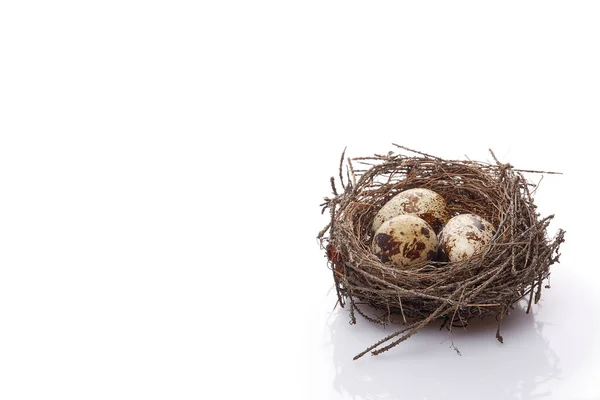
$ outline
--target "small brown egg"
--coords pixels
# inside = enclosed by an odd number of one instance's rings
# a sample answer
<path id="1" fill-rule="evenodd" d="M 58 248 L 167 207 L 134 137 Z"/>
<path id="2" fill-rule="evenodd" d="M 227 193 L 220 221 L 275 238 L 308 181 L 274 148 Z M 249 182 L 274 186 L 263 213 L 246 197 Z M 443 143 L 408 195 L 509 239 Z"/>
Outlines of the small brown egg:
<path id="1" fill-rule="evenodd" d="M 449 213 L 444 198 L 440 195 L 432 190 L 421 188 L 414 188 L 399 193 L 386 203 L 379 211 L 375 217 L 372 225 L 372 229 L 375 233 L 384 222 L 394 217 L 401 215 L 413 215 L 423 219 L 431 226 L 436 233 L 440 231 L 445 223 L 449 220 Z"/>
<path id="2" fill-rule="evenodd" d="M 496 231 L 493 225 L 479 216 L 472 214 L 461 214 L 450 219 L 439 235 L 439 253 L 442 260 L 451 262 L 463 260 L 482 250 L 490 241 Z"/>
<path id="3" fill-rule="evenodd" d="M 422 219 L 412 215 L 400 215 L 384 222 L 379 228 L 375 234 L 373 241 L 373 252 L 384 262 L 390 262 L 394 265 L 400 267 L 413 265 L 433 259 L 437 253 L 437 237 L 431 226 Z"/>

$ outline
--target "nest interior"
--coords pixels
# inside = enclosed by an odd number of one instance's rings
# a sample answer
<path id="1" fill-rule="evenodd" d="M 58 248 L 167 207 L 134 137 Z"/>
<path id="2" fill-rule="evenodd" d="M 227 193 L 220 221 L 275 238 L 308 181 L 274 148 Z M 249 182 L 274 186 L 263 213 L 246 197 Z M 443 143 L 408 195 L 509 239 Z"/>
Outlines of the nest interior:
<path id="1" fill-rule="evenodd" d="M 457 325 L 464 326 L 474 317 L 492 316 L 501 321 L 521 298 L 527 299 L 527 311 L 540 299 L 544 281 L 549 277 L 551 265 L 559 260 L 559 246 L 564 240 L 564 231 L 559 229 L 552 240 L 547 236 L 547 229 L 553 216 L 540 217 L 533 200 L 535 187 L 524 175 L 532 172 L 549 174 L 553 172 L 520 170 L 498 161 L 491 151 L 495 164 L 468 160 L 447 160 L 395 144 L 399 151 L 386 154 L 346 159 L 343 152 L 340 162 L 339 181 L 341 188 L 336 187 L 335 178 L 331 178 L 333 196 L 326 197 L 322 210 L 330 213 L 330 222 L 318 235 L 322 247 L 326 250 L 340 305 L 349 306 L 351 323 L 356 323 L 355 312 L 374 323 L 382 324 L 399 323 L 405 326 L 364 350 L 355 359 L 369 352 L 376 355 L 388 350 L 415 334 L 419 329 L 436 320 L 449 329 Z M 371 224 L 378 210 L 396 194 L 411 188 L 428 188 L 444 196 L 451 216 L 466 213 L 478 214 L 496 226 L 496 233 L 484 250 L 467 259 L 456 262 L 428 262 L 405 268 L 398 268 L 382 262 L 371 250 L 372 235 Z M 496 337 L 502 342 L 498 326 Z"/>

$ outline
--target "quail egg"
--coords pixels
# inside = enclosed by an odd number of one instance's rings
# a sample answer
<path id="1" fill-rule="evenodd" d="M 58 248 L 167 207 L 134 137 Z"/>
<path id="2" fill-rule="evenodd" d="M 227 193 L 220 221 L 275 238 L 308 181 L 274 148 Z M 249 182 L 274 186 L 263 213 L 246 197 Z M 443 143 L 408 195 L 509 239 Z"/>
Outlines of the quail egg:
<path id="1" fill-rule="evenodd" d="M 437 193 L 431 190 L 423 188 L 414 188 L 399 193 L 386 203 L 379 211 L 375 217 L 372 226 L 372 231 L 376 232 L 384 222 L 399 215 L 413 215 L 423 219 L 431 226 L 436 233 L 440 231 L 444 225 L 450 218 L 444 198 Z"/>
<path id="2" fill-rule="evenodd" d="M 375 234 L 373 241 L 373 252 L 384 262 L 390 262 L 397 267 L 409 266 L 433 259 L 437 253 L 437 237 L 431 226 L 422 219 L 412 215 L 400 215 L 385 221 L 379 228 Z"/>
<path id="3" fill-rule="evenodd" d="M 482 250 L 485 245 L 489 243 L 495 232 L 494 226 L 483 218 L 474 214 L 461 214 L 450 219 L 439 234 L 439 247 L 440 259 L 451 262 L 463 260 Z"/>

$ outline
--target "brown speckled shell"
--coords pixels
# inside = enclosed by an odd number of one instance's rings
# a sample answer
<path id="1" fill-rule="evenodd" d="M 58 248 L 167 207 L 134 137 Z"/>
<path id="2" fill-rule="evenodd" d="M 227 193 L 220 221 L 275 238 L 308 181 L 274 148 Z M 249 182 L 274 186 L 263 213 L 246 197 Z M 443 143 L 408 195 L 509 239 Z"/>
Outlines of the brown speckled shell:
<path id="1" fill-rule="evenodd" d="M 489 243 L 495 232 L 495 228 L 489 222 L 478 216 L 473 214 L 461 214 L 450 219 L 439 235 L 439 256 L 440 260 L 453 262 L 466 259 L 482 249 L 485 245 Z"/>
<path id="2" fill-rule="evenodd" d="M 373 252 L 384 262 L 390 262 L 394 265 L 401 267 L 415 265 L 433 259 L 437 253 L 437 237 L 431 226 L 420 218 L 410 215 L 401 215 L 390 219 L 385 222 L 380 226 L 375 235 L 373 241 Z"/>
<path id="3" fill-rule="evenodd" d="M 414 188 L 402 192 L 396 195 L 381 208 L 375 217 L 373 222 L 372 229 L 375 233 L 385 221 L 400 215 L 413 215 L 423 219 L 438 233 L 449 219 L 449 215 L 446 203 L 443 197 L 432 190 L 421 188 Z"/>

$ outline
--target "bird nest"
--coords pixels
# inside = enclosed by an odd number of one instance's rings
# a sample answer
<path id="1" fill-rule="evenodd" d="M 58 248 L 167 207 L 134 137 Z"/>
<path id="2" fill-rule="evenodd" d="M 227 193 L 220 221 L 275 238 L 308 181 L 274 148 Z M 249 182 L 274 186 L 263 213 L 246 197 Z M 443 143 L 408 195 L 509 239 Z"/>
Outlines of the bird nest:
<path id="1" fill-rule="evenodd" d="M 493 316 L 500 322 L 522 298 L 527 301 L 527 313 L 539 301 L 545 281 L 550 276 L 550 266 L 559 260 L 559 246 L 564 240 L 564 231 L 559 229 L 551 240 L 546 231 L 554 215 L 541 217 L 532 198 L 536 187 L 525 178 L 526 173 L 552 173 L 515 169 L 512 165 L 499 162 L 490 150 L 495 163 L 478 162 L 470 160 L 448 160 L 396 145 L 399 153 L 345 159 L 343 152 L 340 162 L 339 178 L 341 190 L 336 187 L 335 178 L 331 178 L 333 197 L 326 197 L 322 210 L 330 213 L 330 222 L 318 235 L 322 248 L 326 250 L 340 306 L 349 306 L 351 324 L 356 323 L 356 313 L 376 324 L 400 323 L 405 326 L 369 347 L 354 358 L 358 358 L 371 351 L 374 356 L 386 351 L 409 338 L 426 325 L 436 321 L 449 330 L 454 326 L 464 326 L 475 317 Z M 381 261 L 372 251 L 372 222 L 379 209 L 396 194 L 410 188 L 428 188 L 445 198 L 450 216 L 466 213 L 476 214 L 491 222 L 497 229 L 489 244 L 469 258 L 453 262 L 429 261 L 405 268 L 399 268 Z M 503 341 L 498 323 L 497 340 Z"/>

